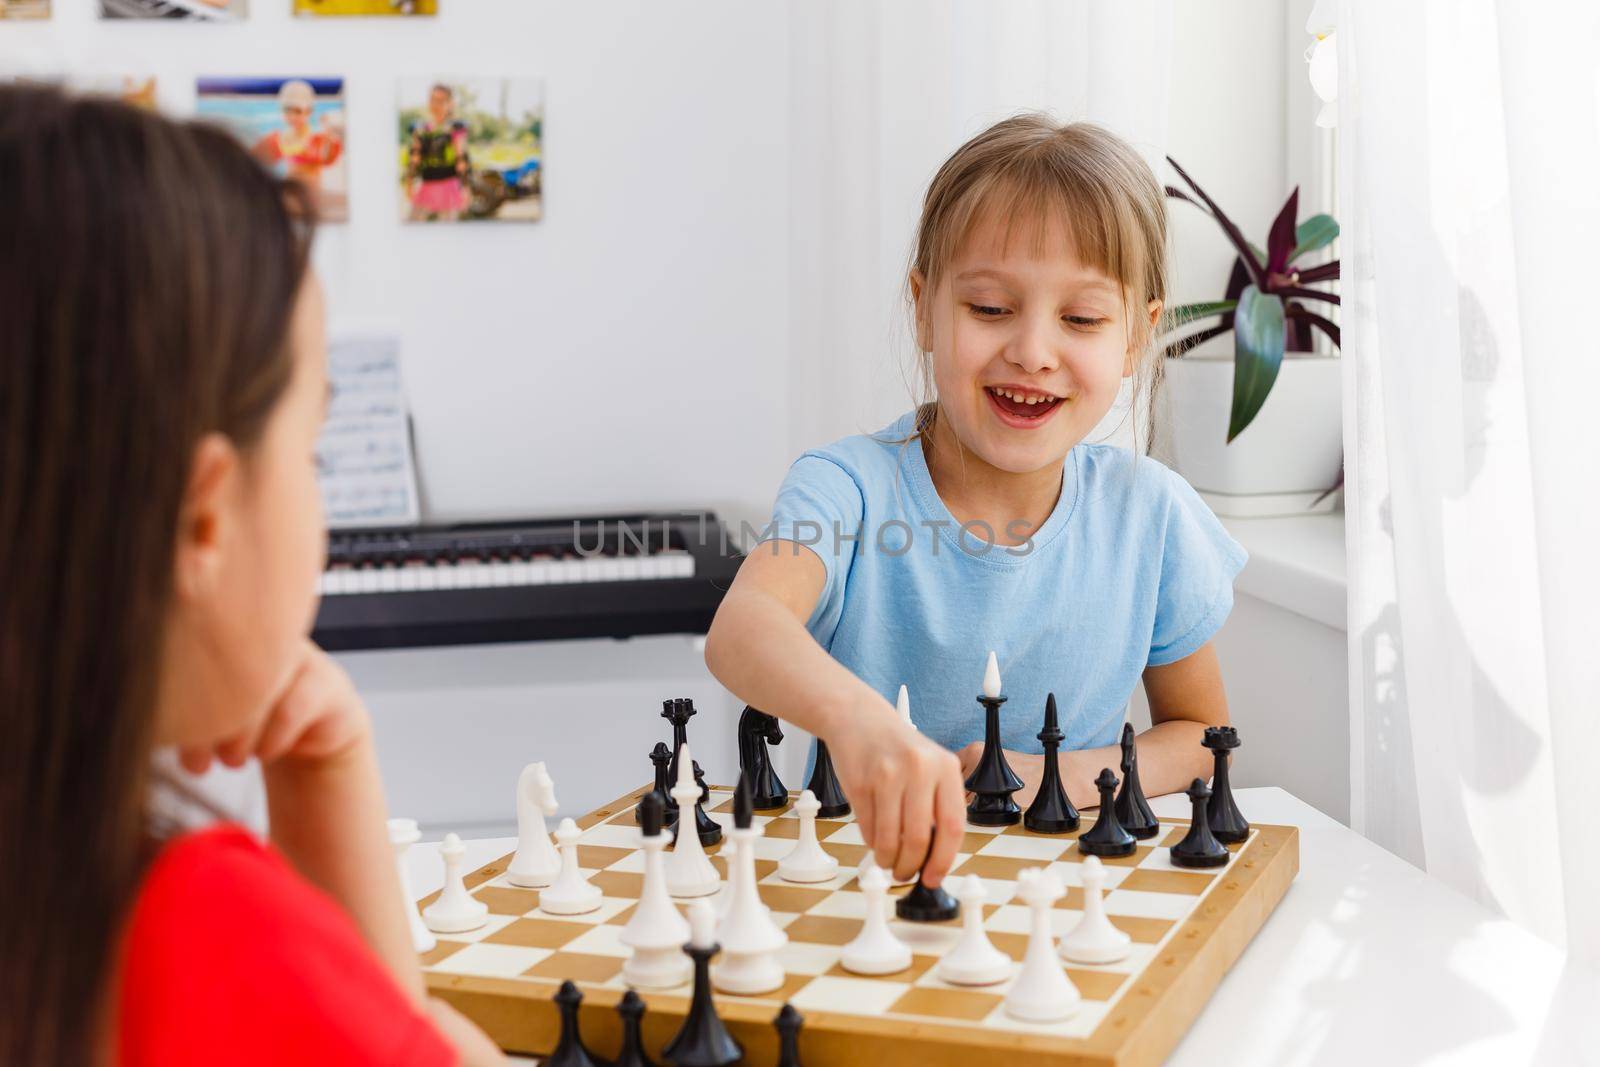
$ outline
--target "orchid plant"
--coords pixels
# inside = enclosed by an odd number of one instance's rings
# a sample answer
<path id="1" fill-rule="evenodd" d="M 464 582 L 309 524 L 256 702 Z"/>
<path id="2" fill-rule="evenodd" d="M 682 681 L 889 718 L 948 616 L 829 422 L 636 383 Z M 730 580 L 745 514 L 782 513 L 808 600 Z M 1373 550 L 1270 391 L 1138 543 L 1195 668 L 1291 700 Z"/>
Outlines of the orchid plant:
<path id="1" fill-rule="evenodd" d="M 1246 240 L 1241 231 L 1170 156 L 1167 161 L 1195 195 L 1172 186 L 1165 187 L 1168 196 L 1188 202 L 1214 218 L 1237 254 L 1224 299 L 1178 306 L 1168 314 L 1167 327 L 1173 329 L 1218 315 L 1218 323 L 1169 343 L 1165 355 L 1178 358 L 1198 344 L 1232 330 L 1235 338 L 1234 386 L 1227 439 L 1230 444 L 1255 418 L 1275 383 L 1285 351 L 1310 351 L 1314 329 L 1326 334 L 1336 346 L 1340 341 L 1339 326 L 1311 309 L 1307 301 L 1339 305 L 1339 295 L 1307 286 L 1339 279 L 1340 265 L 1338 259 L 1301 269 L 1294 265 L 1303 257 L 1327 246 L 1339 233 L 1338 223 L 1328 214 L 1318 214 L 1298 223 L 1298 188 L 1292 191 L 1270 228 L 1265 251 Z"/>

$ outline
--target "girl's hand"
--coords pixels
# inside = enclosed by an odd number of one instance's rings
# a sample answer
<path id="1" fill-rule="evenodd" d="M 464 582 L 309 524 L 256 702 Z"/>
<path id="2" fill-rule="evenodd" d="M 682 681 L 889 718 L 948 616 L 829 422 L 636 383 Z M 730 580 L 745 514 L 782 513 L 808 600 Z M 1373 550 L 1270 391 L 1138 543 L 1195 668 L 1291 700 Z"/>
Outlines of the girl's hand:
<path id="1" fill-rule="evenodd" d="M 864 838 L 879 865 L 894 872 L 897 879 L 907 879 L 921 869 L 926 885 L 938 887 L 954 860 L 966 825 L 958 759 L 952 754 L 903 723 L 893 708 L 880 696 L 872 692 L 846 714 L 845 727 L 826 740 L 836 769 Z"/>
<path id="2" fill-rule="evenodd" d="M 231 767 L 240 767 L 253 755 L 264 765 L 282 760 L 304 765 L 328 764 L 370 742 L 371 732 L 369 714 L 344 670 L 307 638 L 301 648 L 301 659 L 287 686 L 260 722 L 210 748 L 186 748 L 179 753 L 184 767 L 195 774 L 206 771 L 214 758 Z"/>

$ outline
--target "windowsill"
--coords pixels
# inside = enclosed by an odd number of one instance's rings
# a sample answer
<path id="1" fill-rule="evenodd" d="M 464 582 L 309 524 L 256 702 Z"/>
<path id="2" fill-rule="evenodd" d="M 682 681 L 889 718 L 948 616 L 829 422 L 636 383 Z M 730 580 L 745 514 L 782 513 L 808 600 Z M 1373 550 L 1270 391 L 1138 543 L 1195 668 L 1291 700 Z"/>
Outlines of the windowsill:
<path id="1" fill-rule="evenodd" d="M 1326 514 L 1264 518 L 1224 518 L 1220 520 L 1231 535 L 1247 550 L 1250 558 L 1235 581 L 1235 593 L 1246 594 L 1340 631 L 1347 630 L 1346 571 L 1343 511 Z"/>

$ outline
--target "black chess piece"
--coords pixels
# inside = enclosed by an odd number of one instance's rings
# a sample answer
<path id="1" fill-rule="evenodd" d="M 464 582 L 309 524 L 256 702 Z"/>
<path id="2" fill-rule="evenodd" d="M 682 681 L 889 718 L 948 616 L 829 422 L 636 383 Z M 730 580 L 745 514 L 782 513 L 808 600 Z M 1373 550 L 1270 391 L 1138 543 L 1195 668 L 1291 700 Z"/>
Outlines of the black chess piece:
<path id="1" fill-rule="evenodd" d="M 709 961 L 721 948 L 715 941 L 701 948 L 691 941 L 683 947 L 694 963 L 693 988 L 691 1003 L 681 1028 L 662 1051 L 663 1059 L 676 1067 L 727 1067 L 738 1062 L 743 1057 L 743 1048 L 729 1033 L 715 1010 L 709 973 Z"/>
<path id="2" fill-rule="evenodd" d="M 1114 805 L 1119 824 L 1135 838 L 1147 839 L 1156 835 L 1159 830 L 1159 822 L 1150 807 L 1143 793 L 1138 774 L 1137 753 L 1134 731 L 1131 723 L 1124 723 L 1121 740 L 1123 783 Z"/>
<path id="3" fill-rule="evenodd" d="M 666 815 L 666 825 L 671 826 L 676 824 L 676 803 L 670 796 L 671 781 L 668 777 L 668 769 L 671 757 L 670 751 L 665 743 L 658 741 L 651 752 L 649 757 L 653 765 L 654 783 L 651 793 L 659 797 Z M 641 822 L 640 806 L 635 807 L 635 822 Z"/>
<path id="4" fill-rule="evenodd" d="M 1214 836 L 1207 819 L 1207 802 L 1213 798 L 1213 793 L 1200 778 L 1195 778 L 1186 792 L 1192 802 L 1192 815 L 1189 830 L 1185 837 L 1170 848 L 1170 859 L 1175 866 L 1203 868 L 1225 865 L 1230 857 L 1226 847 Z"/>
<path id="5" fill-rule="evenodd" d="M 812 773 L 807 786 L 820 804 L 816 817 L 825 819 L 838 818 L 850 814 L 851 807 L 838 780 L 826 743 L 819 738 L 816 742 L 816 750 Z"/>
<path id="6" fill-rule="evenodd" d="M 918 880 L 911 890 L 896 900 L 895 911 L 898 918 L 913 922 L 939 922 L 957 918 L 960 913 L 960 904 L 943 887 L 929 888 L 919 876 Z"/>
<path id="7" fill-rule="evenodd" d="M 984 747 L 974 770 L 965 780 L 965 789 L 975 794 L 967 810 L 967 820 L 976 825 L 990 826 L 1011 825 L 1021 820 L 1021 809 L 1010 796 L 1024 784 L 1007 763 L 1001 741 L 999 711 L 1007 697 L 981 695 L 976 698 L 985 709 L 985 730 Z"/>
<path id="8" fill-rule="evenodd" d="M 644 1001 L 635 990 L 629 988 L 615 1008 L 622 1020 L 623 1034 L 621 1049 L 612 1067 L 657 1067 L 643 1052 L 640 1030 L 641 1018 L 646 1008 Z"/>
<path id="9" fill-rule="evenodd" d="M 1077 839 L 1078 848 L 1081 853 L 1109 858 L 1131 855 L 1136 850 L 1136 839 L 1120 825 L 1115 809 L 1114 792 L 1118 783 L 1117 777 L 1109 767 L 1103 768 L 1095 783 L 1100 793 L 1098 817 L 1093 827 Z"/>
<path id="10" fill-rule="evenodd" d="M 668 720 L 673 728 L 673 738 L 671 744 L 671 757 L 668 776 L 669 787 L 677 783 L 679 774 L 680 754 L 687 742 L 687 723 L 696 713 L 692 700 L 685 698 L 674 698 L 663 702 L 661 717 Z"/>
<path id="11" fill-rule="evenodd" d="M 563 982 L 554 997 L 560 1013 L 560 1032 L 556 1048 L 544 1062 L 546 1067 L 608 1067 L 608 1061 L 594 1055 L 583 1045 L 579 1031 L 578 1012 L 583 996 L 574 982 L 568 980 Z"/>
<path id="12" fill-rule="evenodd" d="M 1212 834 L 1219 840 L 1226 843 L 1244 842 L 1249 834 L 1249 824 L 1238 808 L 1233 795 L 1229 776 L 1230 752 L 1241 745 L 1236 730 L 1233 726 L 1205 728 L 1202 745 L 1213 752 L 1215 758 L 1211 794 L 1207 817 Z"/>
<path id="13" fill-rule="evenodd" d="M 753 807 L 759 811 L 783 807 L 788 801 L 787 791 L 774 768 L 768 746 L 776 746 L 782 742 L 783 736 L 778 719 L 747 705 L 741 714 L 737 731 L 741 775 L 746 777 L 751 786 Z"/>
<path id="14" fill-rule="evenodd" d="M 1071 803 L 1065 791 L 1060 775 L 1059 762 L 1059 748 L 1064 736 L 1058 725 L 1058 715 L 1055 697 L 1051 692 L 1047 697 L 1043 727 L 1037 736 L 1043 745 L 1044 767 L 1039 788 L 1023 819 L 1024 827 L 1029 831 L 1046 834 L 1068 833 L 1080 826 L 1080 814 Z"/>
<path id="15" fill-rule="evenodd" d="M 709 797 L 709 789 L 698 761 L 691 760 L 693 778 L 700 791 L 695 806 L 694 816 L 698 836 L 702 845 L 708 847 L 721 840 L 722 834 L 722 827 L 709 817 L 704 810 L 703 804 Z"/>
<path id="16" fill-rule="evenodd" d="M 779 1035 L 780 1047 L 777 1067 L 801 1067 L 798 1044 L 799 1034 L 805 1017 L 790 1003 L 786 1002 L 774 1020 L 774 1026 Z"/>

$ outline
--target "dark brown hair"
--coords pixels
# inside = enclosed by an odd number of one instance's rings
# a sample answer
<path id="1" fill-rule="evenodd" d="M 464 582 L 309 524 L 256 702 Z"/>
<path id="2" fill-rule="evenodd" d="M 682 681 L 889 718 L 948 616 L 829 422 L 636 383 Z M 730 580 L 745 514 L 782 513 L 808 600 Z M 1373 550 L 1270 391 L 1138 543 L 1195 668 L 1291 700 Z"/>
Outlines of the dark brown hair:
<path id="1" fill-rule="evenodd" d="M 173 549 L 193 451 L 204 433 L 222 432 L 246 450 L 257 438 L 293 373 L 287 328 L 306 267 L 311 211 L 305 192 L 274 179 L 220 128 L 173 122 L 106 99 L 76 97 L 45 87 L 0 87 L 0 873 L 0 1064 L 89 1063 L 102 1045 L 118 939 L 150 849 L 147 797 L 162 637 L 173 587 Z"/>

